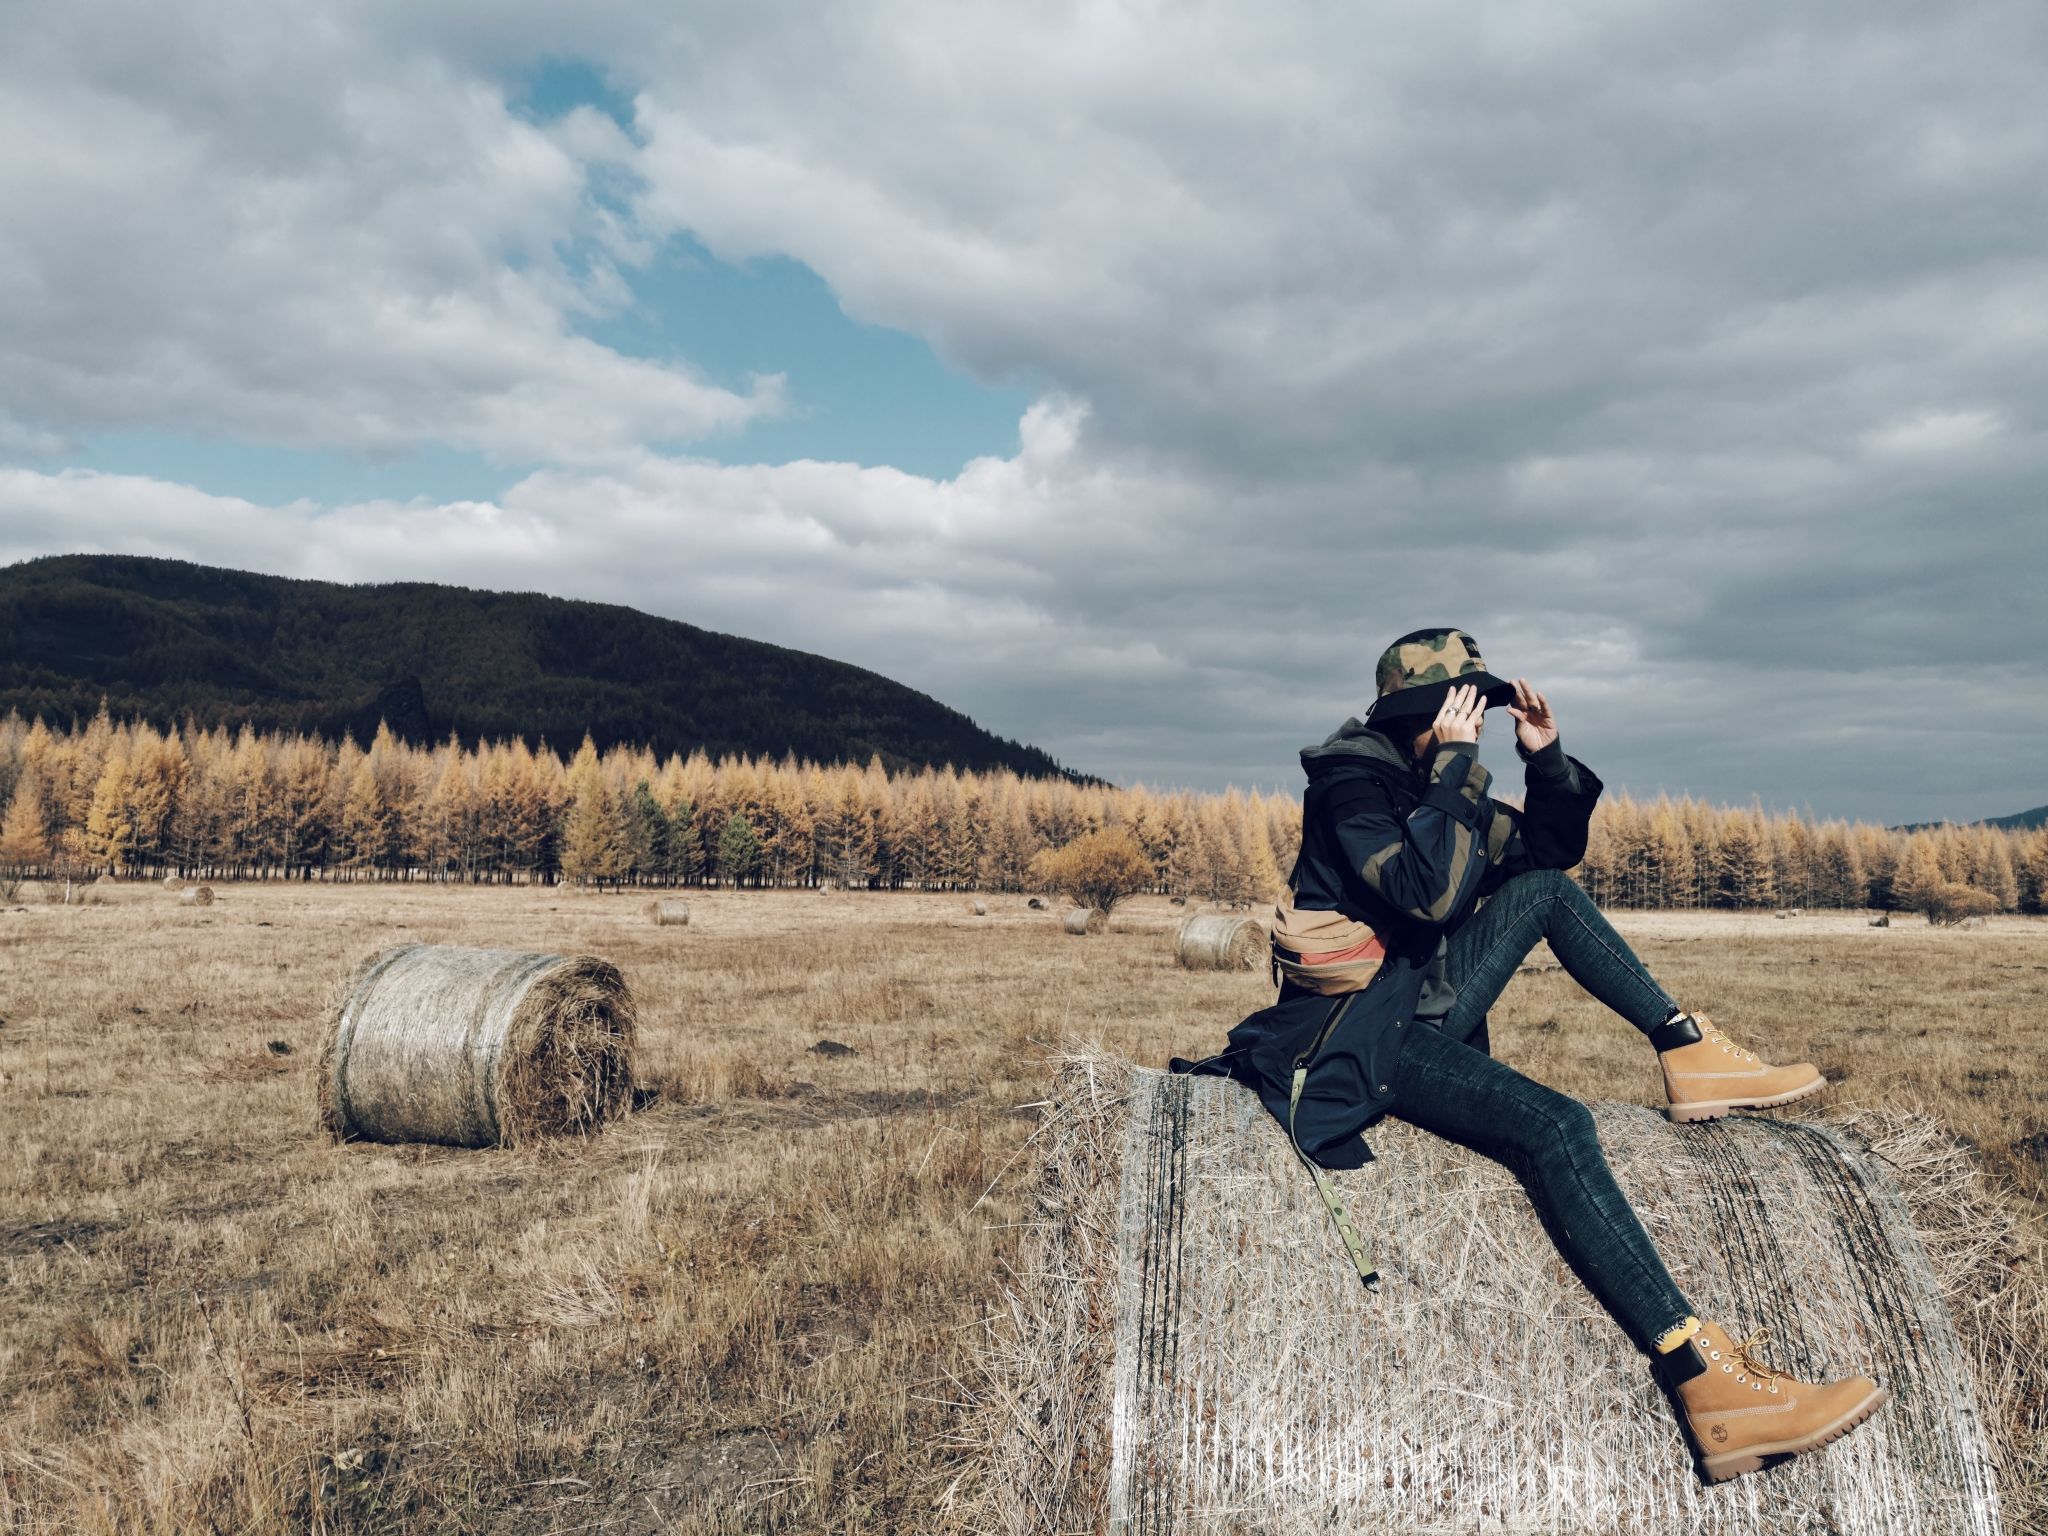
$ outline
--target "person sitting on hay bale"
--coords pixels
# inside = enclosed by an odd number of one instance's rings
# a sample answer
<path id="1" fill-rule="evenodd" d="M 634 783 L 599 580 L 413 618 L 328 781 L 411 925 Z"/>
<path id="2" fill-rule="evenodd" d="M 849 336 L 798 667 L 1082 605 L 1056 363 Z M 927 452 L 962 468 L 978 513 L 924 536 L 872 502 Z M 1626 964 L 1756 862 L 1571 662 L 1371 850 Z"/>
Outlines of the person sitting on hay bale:
<path id="1" fill-rule="evenodd" d="M 1507 683 L 1488 672 L 1473 637 L 1452 627 L 1404 634 L 1379 657 L 1374 707 L 1300 755 L 1307 775 L 1300 856 L 1273 917 L 1272 954 L 1279 999 L 1231 1029 L 1223 1052 L 1200 1063 L 1174 1059 L 1173 1070 L 1232 1075 L 1249 1084 L 1289 1133 L 1366 1285 L 1377 1282 L 1369 1256 L 1322 1173 L 1371 1159 L 1359 1132 L 1385 1112 L 1499 1158 L 1525 1161 L 1561 1246 L 1675 1397 L 1706 1476 L 1718 1482 L 1836 1438 L 1870 1416 L 1889 1394 L 1865 1375 L 1824 1384 L 1797 1381 L 1760 1358 L 1761 1329 L 1738 1341 L 1719 1323 L 1701 1318 L 1677 1287 L 1607 1164 L 1588 1108 L 1491 1057 L 1485 1014 L 1537 941 L 1546 939 L 1568 975 L 1644 1034 L 1660 1055 L 1671 1118 L 1690 1121 L 1808 1098 L 1827 1082 L 1810 1063 L 1773 1067 L 1666 993 L 1567 871 L 1581 860 L 1601 780 L 1562 749 L 1549 701 L 1522 678 Z M 1486 709 L 1502 704 L 1513 718 L 1527 786 L 1523 810 L 1494 801 L 1476 751 Z"/>

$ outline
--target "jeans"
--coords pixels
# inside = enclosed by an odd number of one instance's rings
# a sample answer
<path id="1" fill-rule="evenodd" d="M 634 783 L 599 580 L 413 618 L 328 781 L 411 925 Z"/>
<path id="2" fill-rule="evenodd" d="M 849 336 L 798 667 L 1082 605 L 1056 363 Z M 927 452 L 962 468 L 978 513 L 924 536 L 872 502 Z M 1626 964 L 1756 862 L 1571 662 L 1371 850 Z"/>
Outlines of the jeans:
<path id="1" fill-rule="evenodd" d="M 1459 995 L 1442 1028 L 1409 1028 L 1394 1069 L 1393 1115 L 1506 1162 L 1522 1178 L 1561 1251 L 1609 1313 L 1644 1350 L 1694 1311 L 1671 1277 L 1606 1163 L 1590 1112 L 1582 1102 L 1532 1080 L 1463 1040 L 1539 938 L 1547 938 L 1566 971 L 1595 997 L 1646 1033 L 1665 1021 L 1676 1007 L 1577 884 L 1561 871 L 1541 870 L 1511 877 L 1449 941 L 1446 970 Z"/>

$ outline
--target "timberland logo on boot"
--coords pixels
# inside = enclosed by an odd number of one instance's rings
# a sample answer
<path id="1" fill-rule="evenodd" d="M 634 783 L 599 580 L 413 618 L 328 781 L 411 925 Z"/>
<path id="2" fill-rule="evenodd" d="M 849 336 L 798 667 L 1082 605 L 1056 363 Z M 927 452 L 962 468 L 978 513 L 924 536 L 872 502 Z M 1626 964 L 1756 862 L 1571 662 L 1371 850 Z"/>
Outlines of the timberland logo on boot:
<path id="1" fill-rule="evenodd" d="M 1710 1427 L 1711 1438 L 1717 1443 L 1725 1442 L 1728 1434 L 1724 1424 L 1716 1423 Z"/>

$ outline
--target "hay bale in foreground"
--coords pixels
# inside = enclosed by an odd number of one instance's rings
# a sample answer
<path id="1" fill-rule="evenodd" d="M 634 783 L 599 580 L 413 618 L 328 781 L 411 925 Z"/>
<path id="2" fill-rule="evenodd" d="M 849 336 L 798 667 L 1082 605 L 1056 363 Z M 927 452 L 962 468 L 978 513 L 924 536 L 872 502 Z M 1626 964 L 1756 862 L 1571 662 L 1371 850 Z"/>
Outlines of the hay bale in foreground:
<path id="1" fill-rule="evenodd" d="M 407 944 L 386 950 L 359 966 L 329 1019 L 318 1082 L 321 1123 L 336 1137 L 394 1142 L 427 1141 L 464 1146 L 515 1145 L 548 1135 L 592 1131 L 630 1106 L 636 1017 L 630 995 L 617 969 L 601 959 L 505 950 Z"/>
<path id="2" fill-rule="evenodd" d="M 1825 1126 L 1750 1116 L 1680 1126 L 1639 1105 L 1594 1105 L 1602 1145 L 1680 1284 L 1700 1308 L 1740 1328 L 1768 1327 L 1772 1362 L 1809 1378 L 1868 1368 L 1895 1397 L 1845 1440 L 1732 1484 L 1701 1483 L 1674 1413 L 1625 1335 L 1562 1261 L 1515 1176 L 1498 1162 L 1389 1118 L 1367 1133 L 1377 1159 L 1334 1181 L 1376 1246 L 1382 1287 L 1364 1293 L 1284 1135 L 1248 1090 L 1226 1079 L 1175 1077 L 1093 1054 L 1069 1060 L 1042 1129 L 1037 1224 L 1026 1237 L 1008 1321 L 992 1334 L 978 1430 L 991 1451 L 976 1513 L 983 1528 L 1005 1532 L 1354 1533 L 1855 1531 L 1982 1536 L 2041 1527 L 2040 1273 L 2007 1267 L 2021 1239 L 1956 1142 L 1911 1115 Z M 1952 1318 L 1944 1294 L 1974 1302 Z"/>
<path id="3" fill-rule="evenodd" d="M 686 926 L 689 921 L 689 904 L 680 900 L 656 900 L 649 904 L 648 911 L 657 926 Z"/>
<path id="4" fill-rule="evenodd" d="M 201 884 L 184 887 L 179 898 L 182 904 L 192 906 L 210 906 L 215 898 L 212 888 L 208 885 Z"/>
<path id="5" fill-rule="evenodd" d="M 1259 968 L 1270 955 L 1269 937 L 1264 927 L 1251 918 L 1229 914 L 1191 915 L 1182 921 L 1175 938 L 1176 961 L 1184 968 L 1207 970 L 1251 970 Z"/>
<path id="6" fill-rule="evenodd" d="M 1062 921 L 1064 931 L 1070 935 L 1081 935 L 1098 934 L 1106 929 L 1107 915 L 1099 909 L 1073 907 L 1064 914 Z"/>

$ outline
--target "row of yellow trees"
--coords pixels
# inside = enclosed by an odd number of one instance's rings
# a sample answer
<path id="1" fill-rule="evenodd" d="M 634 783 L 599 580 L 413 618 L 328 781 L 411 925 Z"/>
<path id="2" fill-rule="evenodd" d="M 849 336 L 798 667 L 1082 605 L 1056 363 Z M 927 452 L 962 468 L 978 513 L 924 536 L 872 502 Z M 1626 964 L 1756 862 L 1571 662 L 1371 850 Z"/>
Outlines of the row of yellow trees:
<path id="1" fill-rule="evenodd" d="M 113 722 L 105 713 L 64 733 L 10 714 L 0 724 L 0 867 L 19 873 L 166 873 L 241 878 L 281 877 L 664 885 L 714 883 L 1019 890 L 1030 886 L 1033 857 L 1101 827 L 1127 827 L 1152 863 L 1155 889 L 1215 901 L 1265 901 L 1281 886 L 1299 840 L 1299 802 L 1283 794 L 1173 792 L 940 770 L 888 774 L 882 767 L 654 754 L 643 749 L 583 747 L 569 758 L 516 741 L 412 747 L 381 730 L 371 743 Z M 1604 799 L 1579 878 L 1605 906 L 1912 906 L 1914 893 L 1941 883 L 1976 886 L 2007 909 L 2039 910 L 2048 875 L 2048 834 L 1951 827 L 1911 834 L 1681 800 Z"/>

